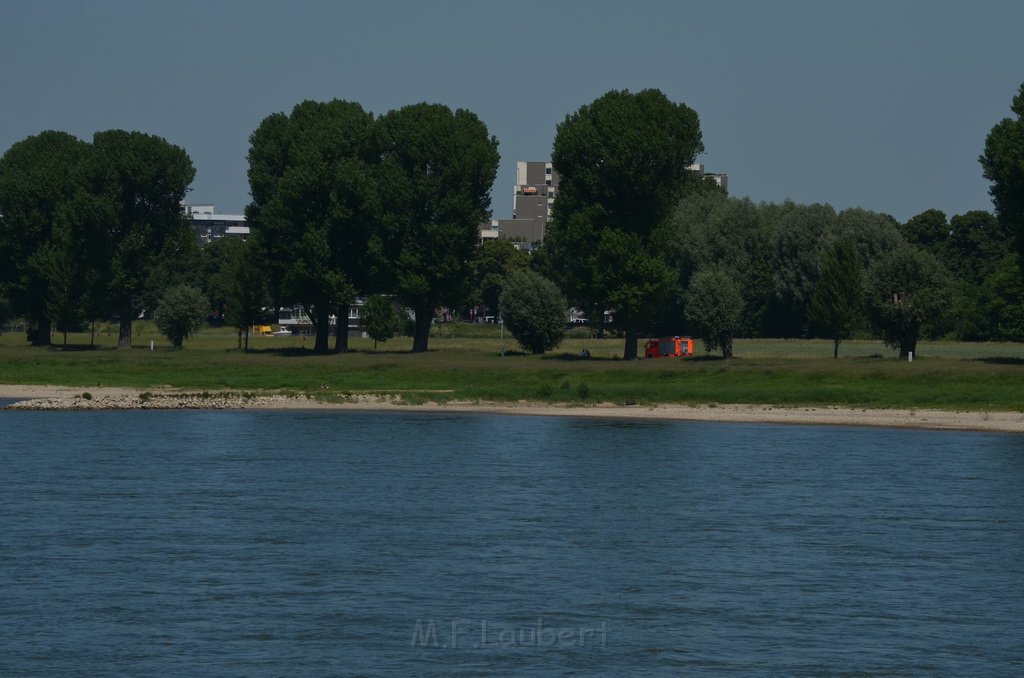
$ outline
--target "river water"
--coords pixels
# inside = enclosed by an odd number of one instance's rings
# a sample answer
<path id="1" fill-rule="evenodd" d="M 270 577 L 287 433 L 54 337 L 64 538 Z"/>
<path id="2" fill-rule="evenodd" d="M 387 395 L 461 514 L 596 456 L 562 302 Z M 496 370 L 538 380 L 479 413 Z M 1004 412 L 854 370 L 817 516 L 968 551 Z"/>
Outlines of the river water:
<path id="1" fill-rule="evenodd" d="M 0 412 L 0 676 L 657 675 L 1024 675 L 1024 436 L 971 433 L 462 414 L 244 411 Z"/>

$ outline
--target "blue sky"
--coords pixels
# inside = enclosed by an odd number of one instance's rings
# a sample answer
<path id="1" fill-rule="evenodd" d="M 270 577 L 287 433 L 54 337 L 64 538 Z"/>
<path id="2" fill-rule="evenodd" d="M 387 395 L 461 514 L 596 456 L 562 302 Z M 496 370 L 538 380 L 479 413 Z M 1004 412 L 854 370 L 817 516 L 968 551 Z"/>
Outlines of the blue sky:
<path id="1" fill-rule="evenodd" d="M 349 99 L 378 114 L 413 102 L 428 101 L 473 110 L 499 140 L 502 161 L 492 197 L 495 217 L 510 217 L 515 161 L 548 159 L 557 123 L 608 90 L 657 88 L 698 111 L 707 152 L 698 159 L 711 171 L 728 173 L 731 193 L 758 201 L 828 202 L 838 209 L 856 206 L 891 214 L 901 221 L 932 207 L 951 215 L 992 206 L 977 160 L 990 127 L 1009 114 L 1010 101 L 1024 79 L 1024 3 L 1007 1 L 958 2 L 897 0 L 848 3 L 800 1 L 724 2 L 561 0 L 392 2 L 192 0 L 170 2 L 126 0 L 0 0 L 0 150 L 44 129 L 64 130 L 88 140 L 94 131 L 119 128 L 155 133 L 187 149 L 198 170 L 189 201 L 216 204 L 221 212 L 241 212 L 249 198 L 246 177 L 248 137 L 266 115 L 289 110 L 301 100 Z"/>

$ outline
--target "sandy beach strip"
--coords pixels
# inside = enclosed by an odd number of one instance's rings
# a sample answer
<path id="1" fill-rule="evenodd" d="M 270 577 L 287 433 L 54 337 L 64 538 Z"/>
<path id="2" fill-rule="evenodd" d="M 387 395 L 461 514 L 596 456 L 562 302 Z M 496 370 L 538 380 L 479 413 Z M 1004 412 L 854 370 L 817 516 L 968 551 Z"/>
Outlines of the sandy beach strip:
<path id="1" fill-rule="evenodd" d="M 619 405 L 610 403 L 588 405 L 557 405 L 526 402 L 508 403 L 451 402 L 407 405 L 385 395 L 352 395 L 343 402 L 327 402 L 313 397 L 277 394 L 246 395 L 228 391 L 201 394 L 165 388 L 147 390 L 116 387 L 72 387 L 52 385 L 0 385 L 0 398 L 20 401 L 4 409 L 15 410 L 85 410 L 188 409 L 336 410 L 487 413 L 511 415 L 607 418 L 806 425 L 860 426 L 1024 433 L 1024 412 L 991 412 L 920 409 L 872 409 L 820 406 L 791 407 L 750 404 L 704 404 Z"/>

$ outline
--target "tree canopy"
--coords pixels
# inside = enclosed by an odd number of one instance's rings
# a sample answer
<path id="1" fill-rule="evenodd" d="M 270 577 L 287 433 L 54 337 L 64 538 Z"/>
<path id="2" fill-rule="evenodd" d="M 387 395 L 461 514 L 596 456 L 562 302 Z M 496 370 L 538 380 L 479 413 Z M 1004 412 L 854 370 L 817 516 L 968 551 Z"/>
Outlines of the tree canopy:
<path id="1" fill-rule="evenodd" d="M 373 295 L 367 299 L 360 311 L 360 324 L 369 337 L 374 340 L 374 349 L 376 350 L 378 342 L 386 342 L 401 331 L 401 319 L 395 309 L 391 300 L 383 295 Z"/>
<path id="2" fill-rule="evenodd" d="M 155 313 L 155 325 L 168 339 L 174 348 L 181 348 L 184 340 L 189 338 L 201 327 L 208 309 L 206 297 L 200 290 L 192 286 L 182 284 L 169 288 L 162 294 Z"/>
<path id="3" fill-rule="evenodd" d="M 0 164 L 0 230 L 11 297 L 34 324 L 37 343 L 48 343 L 52 319 L 65 327 L 87 315 L 93 316 L 113 307 L 120 316 L 119 347 L 130 347 L 132 321 L 147 302 L 155 302 L 159 280 L 162 287 L 172 281 L 179 263 L 195 251 L 195 239 L 182 212 L 181 203 L 196 171 L 185 151 L 161 138 L 138 132 L 114 130 L 96 133 L 90 145 L 62 132 L 46 132 L 13 145 Z"/>
<path id="4" fill-rule="evenodd" d="M 1012 100 L 1011 109 L 1015 118 L 1005 118 L 994 126 L 986 139 L 984 152 L 980 158 L 985 178 L 991 182 L 990 191 L 998 218 L 1004 228 L 1015 234 L 1018 253 L 1024 256 L 1024 83 Z"/>
<path id="5" fill-rule="evenodd" d="M 684 104 L 671 102 L 661 91 L 650 89 L 637 92 L 611 91 L 565 118 L 557 128 L 551 161 L 561 178 L 545 245 L 554 268 L 550 272 L 575 304 L 597 318 L 612 309 L 616 323 L 625 330 L 624 358 L 636 358 L 639 324 L 653 315 L 672 298 L 677 274 L 671 258 L 673 235 L 668 219 L 692 173 L 686 169 L 703 149 L 698 115 Z"/>
<path id="6" fill-rule="evenodd" d="M 724 267 L 710 267 L 699 271 L 693 275 L 688 288 L 686 308 L 686 316 L 698 327 L 706 350 L 711 351 L 721 348 L 724 359 L 731 359 L 733 355 L 733 339 L 739 326 L 744 304 L 735 274 Z"/>
<path id="7" fill-rule="evenodd" d="M 863 299 L 861 265 L 856 249 L 849 239 L 836 240 L 822 256 L 819 276 L 810 299 L 807 318 L 811 327 L 834 341 L 834 358 L 838 358 L 840 342 L 852 337 L 854 331 L 860 327 L 863 319 Z"/>
<path id="8" fill-rule="evenodd" d="M 479 238 L 478 225 L 489 216 L 490 192 L 499 164 L 498 142 L 474 113 L 461 109 L 454 111 L 443 105 L 420 103 L 389 112 L 378 119 L 374 135 L 374 157 L 378 159 L 376 176 L 381 198 L 380 235 L 390 286 L 415 314 L 414 352 L 426 352 L 435 309 L 441 306 L 457 308 L 473 294 L 469 263 Z"/>
<path id="9" fill-rule="evenodd" d="M 49 345 L 53 317 L 63 319 L 66 328 L 70 309 L 77 307 L 77 295 L 83 290 L 83 271 L 76 263 L 75 201 L 81 188 L 83 164 L 89 151 L 88 144 L 64 132 L 46 131 L 14 144 L 0 159 L 0 282 L 7 288 L 7 294 L 23 312 L 32 327 L 33 344 Z"/>
<path id="10" fill-rule="evenodd" d="M 110 302 L 120 315 L 119 348 L 130 348 L 132 340 L 132 321 L 143 307 L 144 296 L 155 297 L 151 280 L 161 273 L 166 273 L 195 246 L 195 237 L 182 210 L 181 204 L 195 175 L 192 161 L 184 150 L 159 137 L 139 132 L 112 130 L 94 135 L 87 171 L 90 194 L 93 198 L 94 218 L 100 220 L 102 232 L 102 257 Z"/>
<path id="11" fill-rule="evenodd" d="M 331 314 L 338 318 L 336 351 L 347 350 L 347 332 L 342 324 L 346 322 L 349 306 L 356 292 L 368 290 L 377 267 L 372 240 L 377 196 L 370 173 L 369 156 L 373 117 L 357 103 L 335 100 L 326 103 L 305 101 L 295 106 L 290 116 L 278 112 L 267 117 L 250 137 L 249 178 L 253 199 L 246 211 L 247 220 L 253 222 L 256 244 L 263 253 L 276 296 L 305 307 L 316 332 L 314 352 L 327 353 Z"/>
<path id="12" fill-rule="evenodd" d="M 906 245 L 895 250 L 872 264 L 867 273 L 865 286 L 867 305 L 872 322 L 887 345 L 899 350 L 900 357 L 906 357 L 916 350 L 917 341 L 924 335 L 935 334 L 949 314 L 955 303 L 949 276 L 935 257 L 922 249 Z"/>

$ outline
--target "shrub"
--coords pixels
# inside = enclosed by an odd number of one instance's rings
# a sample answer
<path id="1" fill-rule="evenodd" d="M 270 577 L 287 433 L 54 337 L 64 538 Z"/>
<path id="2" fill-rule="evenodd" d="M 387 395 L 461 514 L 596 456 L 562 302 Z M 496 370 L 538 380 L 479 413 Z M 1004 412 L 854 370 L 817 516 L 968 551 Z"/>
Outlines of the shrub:
<path id="1" fill-rule="evenodd" d="M 360 322 L 367 335 L 374 340 L 375 350 L 378 342 L 385 342 L 396 335 L 402 327 L 402 322 L 390 300 L 386 297 L 381 295 L 370 296 L 360 311 Z"/>
<path id="2" fill-rule="evenodd" d="M 506 278 L 499 304 L 503 321 L 523 349 L 537 355 L 557 347 L 564 338 L 567 315 L 566 302 L 557 286 L 545 277 L 529 269 L 522 269 L 513 272 Z"/>
<path id="3" fill-rule="evenodd" d="M 183 341 L 193 335 L 201 326 L 207 312 L 207 299 L 201 291 L 188 285 L 178 285 L 167 290 L 161 298 L 156 309 L 155 322 L 158 329 L 165 335 L 175 348 L 181 348 Z"/>

